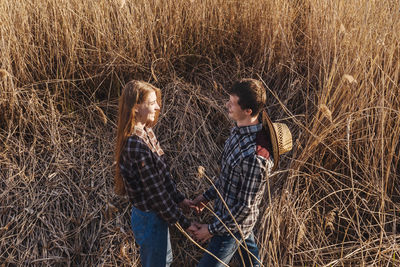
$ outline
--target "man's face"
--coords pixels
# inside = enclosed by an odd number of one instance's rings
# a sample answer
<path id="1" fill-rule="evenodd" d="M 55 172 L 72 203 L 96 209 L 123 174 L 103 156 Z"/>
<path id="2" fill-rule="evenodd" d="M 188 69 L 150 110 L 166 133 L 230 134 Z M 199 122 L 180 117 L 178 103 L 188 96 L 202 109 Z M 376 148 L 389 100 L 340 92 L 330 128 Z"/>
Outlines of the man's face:
<path id="1" fill-rule="evenodd" d="M 229 95 L 229 100 L 226 104 L 227 112 L 228 110 L 228 116 L 236 122 L 241 121 L 247 118 L 247 116 L 250 116 L 251 112 L 249 109 L 243 110 L 238 103 L 239 97 L 235 95 Z"/>

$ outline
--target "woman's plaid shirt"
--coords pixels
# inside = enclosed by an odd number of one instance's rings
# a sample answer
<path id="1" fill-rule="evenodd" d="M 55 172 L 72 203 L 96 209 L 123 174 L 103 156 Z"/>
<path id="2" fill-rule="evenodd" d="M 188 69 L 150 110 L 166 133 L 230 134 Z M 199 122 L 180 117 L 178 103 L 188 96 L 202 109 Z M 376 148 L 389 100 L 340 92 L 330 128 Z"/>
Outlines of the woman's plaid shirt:
<path id="1" fill-rule="evenodd" d="M 202 195 L 208 200 L 215 200 L 214 211 L 218 216 L 208 227 L 211 234 L 217 234 L 222 235 L 228 233 L 227 228 L 234 233 L 238 232 L 238 228 L 235 221 L 246 238 L 252 231 L 259 215 L 259 206 L 265 190 L 267 177 L 272 169 L 273 164 L 268 151 L 269 145 L 269 141 L 266 134 L 262 129 L 262 123 L 256 125 L 241 127 L 235 127 L 231 130 L 231 134 L 225 143 L 224 149 L 221 162 L 221 174 L 215 185 L 228 207 L 234 218 L 229 213 L 213 186 Z"/>
<path id="2" fill-rule="evenodd" d="M 155 212 L 169 224 L 173 224 L 177 222 L 185 229 L 189 227 L 191 222 L 183 215 L 177 204 L 184 200 L 185 197 L 177 190 L 175 184 L 170 175 L 167 164 L 165 163 L 164 154 L 153 132 L 150 128 L 143 129 L 135 127 L 133 135 L 128 138 L 121 155 L 119 164 L 121 172 L 128 195 L 134 206 L 139 209 L 146 212 L 151 211 Z"/>

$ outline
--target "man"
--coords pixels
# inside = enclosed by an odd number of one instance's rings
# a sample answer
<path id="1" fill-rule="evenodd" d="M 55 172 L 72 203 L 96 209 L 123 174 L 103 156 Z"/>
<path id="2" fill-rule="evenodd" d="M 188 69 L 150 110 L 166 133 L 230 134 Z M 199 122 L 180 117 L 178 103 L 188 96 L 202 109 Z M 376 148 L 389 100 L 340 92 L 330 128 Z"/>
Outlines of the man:
<path id="1" fill-rule="evenodd" d="M 258 246 L 255 241 L 253 231 L 259 212 L 259 206 L 264 194 L 267 179 L 274 166 L 272 155 L 273 145 L 270 136 L 271 131 L 262 121 L 266 119 L 270 122 L 263 110 L 266 103 L 266 94 L 264 86 L 260 81 L 252 79 L 244 79 L 235 83 L 229 92 L 229 100 L 226 105 L 229 116 L 235 123 L 230 136 L 225 143 L 221 161 L 221 172 L 219 178 L 213 186 L 203 194 L 198 196 L 193 202 L 199 213 L 209 201 L 215 200 L 214 211 L 217 216 L 211 224 L 197 224 L 198 230 L 193 233 L 195 237 L 199 242 L 204 242 L 211 238 L 207 250 L 213 254 L 227 265 L 235 254 L 242 255 L 241 260 L 243 266 L 260 266 Z M 198 264 L 199 267 L 224 266 L 213 256 L 206 252 Z M 221 194 L 222 200 L 218 195 L 217 190 Z M 227 211 L 224 201 L 229 208 Z M 241 246 L 236 240 L 241 241 Z"/>

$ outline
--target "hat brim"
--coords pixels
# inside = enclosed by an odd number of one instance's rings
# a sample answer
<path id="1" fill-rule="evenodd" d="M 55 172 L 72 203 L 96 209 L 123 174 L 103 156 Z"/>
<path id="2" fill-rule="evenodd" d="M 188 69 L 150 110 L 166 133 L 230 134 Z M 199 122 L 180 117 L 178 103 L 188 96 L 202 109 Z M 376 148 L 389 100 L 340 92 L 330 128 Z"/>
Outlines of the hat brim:
<path id="1" fill-rule="evenodd" d="M 270 139 L 273 151 L 272 152 L 274 165 L 272 169 L 272 171 L 275 171 L 278 167 L 278 165 L 280 157 L 279 150 L 277 133 L 276 132 L 272 122 L 268 115 L 265 112 L 265 116 L 268 128 L 270 135 Z"/>

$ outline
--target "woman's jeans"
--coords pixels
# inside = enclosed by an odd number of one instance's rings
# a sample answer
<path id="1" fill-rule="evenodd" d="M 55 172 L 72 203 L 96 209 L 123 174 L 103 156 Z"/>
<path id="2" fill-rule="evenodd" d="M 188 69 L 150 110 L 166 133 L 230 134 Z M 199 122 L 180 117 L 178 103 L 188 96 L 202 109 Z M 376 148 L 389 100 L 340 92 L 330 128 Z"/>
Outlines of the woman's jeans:
<path id="1" fill-rule="evenodd" d="M 131 224 L 135 239 L 140 248 L 140 258 L 143 267 L 161 267 L 170 266 L 173 259 L 168 224 L 163 220 L 154 212 L 144 212 L 134 207 L 132 207 Z"/>
<path id="2" fill-rule="evenodd" d="M 255 256 L 251 256 L 241 245 L 239 248 L 239 245 L 234 238 L 230 235 L 216 235 L 212 237 L 210 242 L 208 245 L 207 250 L 211 252 L 223 262 L 227 264 L 230 262 L 233 257 L 237 258 L 240 263 L 240 266 L 260 266 L 260 263 L 256 260 L 259 259 L 259 251 L 256 243 L 254 237 L 253 232 L 242 244 L 243 246 L 247 245 L 247 249 Z M 222 264 L 212 256 L 206 252 L 205 252 L 199 263 L 196 267 L 219 267 L 224 265 Z M 236 238 L 241 241 L 241 239 L 239 234 L 235 234 Z"/>

